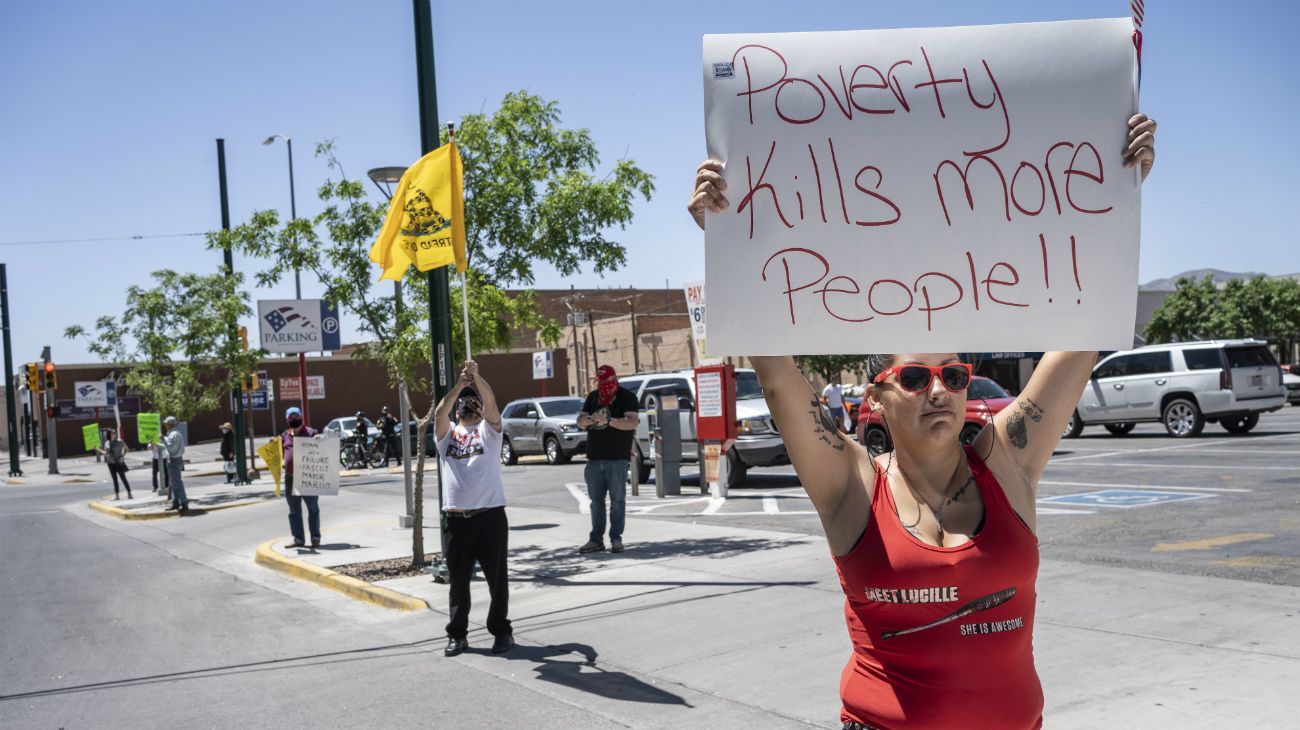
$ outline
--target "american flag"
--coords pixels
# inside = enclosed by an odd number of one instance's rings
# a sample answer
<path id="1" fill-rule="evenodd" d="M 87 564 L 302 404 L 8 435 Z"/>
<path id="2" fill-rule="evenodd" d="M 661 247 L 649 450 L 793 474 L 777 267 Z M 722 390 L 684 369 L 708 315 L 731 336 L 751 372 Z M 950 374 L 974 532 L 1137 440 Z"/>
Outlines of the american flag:
<path id="1" fill-rule="evenodd" d="M 1144 0 L 1131 0 L 1130 4 L 1133 23 L 1135 30 L 1141 28 L 1144 18 Z"/>

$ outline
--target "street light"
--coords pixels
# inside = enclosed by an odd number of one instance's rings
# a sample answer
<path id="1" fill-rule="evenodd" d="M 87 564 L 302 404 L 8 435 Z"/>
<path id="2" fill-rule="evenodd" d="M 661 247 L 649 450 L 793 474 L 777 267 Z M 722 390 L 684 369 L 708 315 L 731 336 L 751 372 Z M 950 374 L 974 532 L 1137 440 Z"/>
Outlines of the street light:
<path id="1" fill-rule="evenodd" d="M 401 442 L 405 489 L 405 514 L 399 517 L 399 527 L 414 527 L 412 458 L 409 428 L 410 422 L 409 396 L 404 378 L 399 383 L 399 418 L 401 419 L 403 432 Z M 380 167 L 368 170 L 367 175 L 386 198 L 391 201 L 392 195 L 392 186 L 400 181 L 407 168 L 403 167 Z M 402 289 L 400 279 L 394 282 L 396 320 L 400 320 L 402 305 Z M 424 448 L 421 443 L 418 448 Z"/>
<path id="2" fill-rule="evenodd" d="M 287 145 L 289 177 L 291 201 L 291 222 L 296 220 L 296 197 L 294 185 L 292 141 L 290 137 L 278 133 L 267 137 L 263 142 L 264 146 L 272 145 L 277 138 L 284 139 Z M 304 423 L 310 426 L 309 397 L 306 376 L 305 353 L 298 353 L 299 364 L 300 392 Z M 299 267 L 295 261 L 294 271 L 295 289 L 295 298 L 301 301 L 302 297 Z"/>

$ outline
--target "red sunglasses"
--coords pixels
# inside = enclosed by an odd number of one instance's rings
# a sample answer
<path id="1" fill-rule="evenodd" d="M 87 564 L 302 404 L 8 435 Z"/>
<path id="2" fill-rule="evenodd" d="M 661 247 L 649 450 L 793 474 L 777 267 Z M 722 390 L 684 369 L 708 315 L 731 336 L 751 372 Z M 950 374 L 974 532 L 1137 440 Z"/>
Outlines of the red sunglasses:
<path id="1" fill-rule="evenodd" d="M 967 388 L 971 380 L 973 368 L 969 363 L 951 363 L 946 365 L 932 366 L 912 364 L 891 367 L 878 374 L 872 381 L 877 384 L 884 382 L 890 375 L 897 374 L 897 382 L 903 390 L 912 393 L 920 393 L 928 390 L 937 376 L 946 389 L 953 392 L 959 392 Z"/>

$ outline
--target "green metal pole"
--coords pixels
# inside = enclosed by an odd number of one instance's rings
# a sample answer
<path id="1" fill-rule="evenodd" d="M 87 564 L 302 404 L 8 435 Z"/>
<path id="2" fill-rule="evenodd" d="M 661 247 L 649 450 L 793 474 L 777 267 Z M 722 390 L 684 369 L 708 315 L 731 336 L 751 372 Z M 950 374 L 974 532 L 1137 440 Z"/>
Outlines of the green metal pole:
<path id="1" fill-rule="evenodd" d="M 413 0 L 416 45 L 417 77 L 421 141 L 421 156 L 439 147 L 439 131 L 433 49 L 432 14 L 429 0 Z M 446 266 L 427 272 L 429 318 L 434 392 L 434 403 L 439 402 L 453 385 L 452 345 L 449 284 Z M 438 488 L 438 505 L 442 556 L 446 555 L 447 524 L 443 509 L 443 473 L 441 467 L 437 470 Z M 445 560 L 436 566 L 435 579 L 444 583 L 447 579 Z"/>
<path id="2" fill-rule="evenodd" d="M 241 385 L 237 384 L 232 390 L 236 457 L 235 461 L 237 470 L 236 482 L 240 484 L 249 483 L 243 440 L 244 434 L 243 398 Z M 230 231 L 230 226 L 224 148 L 224 139 L 216 139 L 217 150 L 222 228 L 226 231 Z M 234 278 L 232 251 L 228 247 L 224 251 L 224 260 L 227 276 Z M 229 324 L 231 341 L 238 340 L 238 324 L 235 320 Z M 239 380 L 242 382 L 242 373 Z"/>
<path id="3" fill-rule="evenodd" d="M 6 264 L 0 263 L 0 326 L 3 330 L 3 365 L 5 369 L 5 379 L 8 439 L 8 449 L 10 465 L 9 476 L 22 476 L 20 465 L 15 401 L 16 393 L 13 383 L 13 376 L 7 284 Z"/>

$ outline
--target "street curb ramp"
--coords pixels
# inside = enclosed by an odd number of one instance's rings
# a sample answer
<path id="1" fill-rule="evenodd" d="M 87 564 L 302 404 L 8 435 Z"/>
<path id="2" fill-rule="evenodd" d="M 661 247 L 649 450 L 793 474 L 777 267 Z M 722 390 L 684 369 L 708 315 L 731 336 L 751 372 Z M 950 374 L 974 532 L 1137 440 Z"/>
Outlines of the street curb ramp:
<path id="1" fill-rule="evenodd" d="M 300 580 L 313 583 L 360 601 L 381 607 L 404 611 L 429 610 L 428 604 L 423 600 L 386 588 L 375 585 L 307 562 L 282 555 L 274 549 L 275 543 L 292 538 L 277 538 L 258 545 L 255 557 L 257 563 Z"/>

